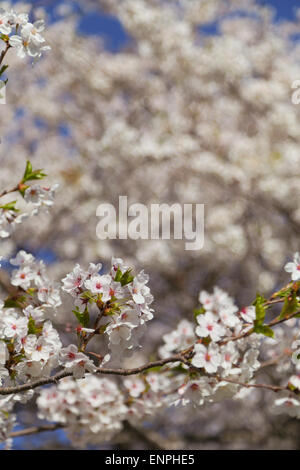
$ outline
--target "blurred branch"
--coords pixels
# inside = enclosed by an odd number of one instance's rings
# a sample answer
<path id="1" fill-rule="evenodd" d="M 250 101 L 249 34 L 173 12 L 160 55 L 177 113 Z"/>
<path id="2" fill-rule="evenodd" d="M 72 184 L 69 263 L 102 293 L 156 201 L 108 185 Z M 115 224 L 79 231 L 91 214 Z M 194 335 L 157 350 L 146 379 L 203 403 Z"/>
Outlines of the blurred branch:
<path id="1" fill-rule="evenodd" d="M 165 438 L 156 432 L 151 430 L 146 430 L 138 426 L 134 425 L 127 421 L 125 421 L 124 426 L 124 431 L 127 432 L 129 431 L 132 434 L 147 445 L 147 450 L 176 450 L 184 444 L 181 442 L 174 442 L 169 439 Z"/>
<path id="2" fill-rule="evenodd" d="M 64 425 L 62 424 L 54 424 L 52 425 L 36 426 L 25 429 L 24 429 L 10 433 L 9 437 L 12 438 L 28 435 L 30 435 L 44 432 L 49 431 L 53 431 L 64 427 Z"/>
<path id="3" fill-rule="evenodd" d="M 6 272 L 0 269 L 0 284 L 7 293 L 12 297 L 17 296 L 20 291 L 20 289 L 15 287 L 11 285 L 10 281 L 10 277 L 8 276 Z"/>

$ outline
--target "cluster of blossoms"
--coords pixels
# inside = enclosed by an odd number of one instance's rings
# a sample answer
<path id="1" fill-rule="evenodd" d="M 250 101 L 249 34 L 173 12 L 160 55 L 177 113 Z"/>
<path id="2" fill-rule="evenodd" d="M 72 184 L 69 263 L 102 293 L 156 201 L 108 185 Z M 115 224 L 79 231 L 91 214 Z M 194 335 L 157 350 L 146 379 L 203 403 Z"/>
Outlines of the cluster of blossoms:
<path id="1" fill-rule="evenodd" d="M 157 371 L 149 371 L 149 372 L 139 376 L 130 377 L 124 380 L 124 386 L 129 396 L 128 399 L 128 413 L 127 417 L 128 421 L 134 424 L 139 423 L 145 419 L 150 420 L 155 418 L 160 410 L 173 404 L 177 396 L 177 391 L 181 384 L 184 376 L 181 372 L 176 371 L 172 371 L 172 368 L 163 368 Z"/>
<path id="2" fill-rule="evenodd" d="M 181 320 L 176 329 L 171 332 L 163 336 L 164 345 L 160 347 L 159 352 L 160 357 L 164 358 L 169 356 L 172 353 L 178 351 L 183 350 L 193 345 L 196 338 L 194 330 L 194 325 L 190 321 L 186 320 Z"/>
<path id="3" fill-rule="evenodd" d="M 191 362 L 191 372 L 200 371 L 199 379 L 188 374 L 190 368 L 183 363 L 182 367 L 187 372 L 181 385 L 178 389 L 179 399 L 175 400 L 175 404 L 180 403 L 184 405 L 191 403 L 198 406 L 208 402 L 219 401 L 227 397 L 233 397 L 239 392 L 239 386 L 222 380 L 222 378 L 237 380 L 244 382 L 248 382 L 260 366 L 258 359 L 260 339 L 255 333 L 248 337 L 244 337 L 236 341 L 230 341 L 238 335 L 243 335 L 251 326 L 243 321 L 242 316 L 245 311 L 253 312 L 255 320 L 255 306 L 246 307 L 241 313 L 226 292 L 216 287 L 212 295 L 204 291 L 200 292 L 199 299 L 202 305 L 200 309 L 195 310 L 197 324 L 195 327 L 191 322 L 181 321 L 177 329 L 163 337 L 165 344 L 159 351 L 164 358 L 167 352 L 176 352 L 188 348 L 193 351 Z"/>
<path id="4" fill-rule="evenodd" d="M 0 208 L 0 238 L 6 238 L 10 236 L 15 229 L 18 224 L 22 223 L 24 219 L 28 218 L 31 214 L 27 213 L 18 214 L 15 209 L 8 206 L 3 206 L 1 207 Z"/>
<path id="5" fill-rule="evenodd" d="M 41 260 L 37 261 L 32 254 L 26 253 L 23 249 L 17 253 L 16 257 L 10 260 L 10 264 L 17 268 L 12 271 L 11 280 L 11 284 L 26 291 L 30 288 L 33 288 L 32 292 L 36 293 L 37 299 L 39 303 L 39 307 L 35 308 L 35 310 L 31 310 L 28 312 L 34 320 L 40 320 L 44 319 L 42 309 L 50 307 L 55 309 L 61 305 L 61 302 L 58 285 L 51 282 L 47 275 L 45 263 Z"/>
<path id="6" fill-rule="evenodd" d="M 37 401 L 39 412 L 38 417 L 62 424 L 67 430 L 68 435 L 74 446 L 83 446 L 89 443 L 96 443 L 109 440 L 124 427 L 122 423 L 126 420 L 133 424 L 139 423 L 144 419 L 154 417 L 158 410 L 169 405 L 174 397 L 172 393 L 180 383 L 180 379 L 169 378 L 166 373 L 150 372 L 140 377 L 130 377 L 124 380 L 121 387 L 116 384 L 114 380 L 87 374 L 84 379 L 64 378 L 59 384 L 41 391 Z"/>
<path id="7" fill-rule="evenodd" d="M 191 405 L 197 406 L 218 401 L 230 397 L 238 397 L 240 385 L 226 382 L 221 379 L 238 379 L 243 382 L 249 382 L 260 365 L 257 359 L 259 340 L 258 335 L 254 334 L 249 337 L 222 346 L 218 345 L 219 337 L 212 341 L 210 335 L 211 331 L 209 327 L 205 335 L 199 329 L 201 322 L 195 327 L 190 321 L 182 320 L 174 331 L 163 336 L 165 345 L 158 350 L 162 359 L 184 350 L 193 351 L 191 364 L 176 362 L 136 376 L 125 378 L 121 389 L 123 396 L 123 400 L 114 382 L 88 374 L 81 380 L 68 379 L 56 386 L 42 391 L 37 401 L 41 417 L 63 424 L 67 429 L 72 442 L 81 445 L 103 439 L 106 432 L 108 439 L 122 428 L 122 421 L 127 420 L 135 425 L 146 418 L 154 417 L 161 408 L 176 404 Z M 219 326 L 224 328 L 224 335 L 229 339 L 237 334 L 247 330 L 238 310 L 234 305 L 231 298 L 221 289 L 216 288 L 213 295 L 201 291 L 199 298 L 207 306 L 210 298 L 209 306 L 211 310 L 201 314 L 202 319 L 209 319 L 213 311 L 215 323 L 222 318 L 226 320 Z M 109 291 L 107 287 L 108 278 L 92 272 L 100 269 L 100 265 L 90 265 L 88 272 L 83 272 L 79 266 L 63 280 L 65 290 L 73 294 L 77 301 L 79 296 L 90 299 L 94 283 L 102 283 L 100 298 L 105 299 L 105 308 L 108 309 L 112 298 L 107 298 Z M 87 357 L 73 344 L 61 351 L 61 363 L 67 370 L 71 370 L 75 378 L 82 377 L 85 370 L 96 371 L 96 367 L 91 362 L 87 363 Z M 121 289 L 122 285 L 117 286 L 114 280 L 119 269 L 122 273 L 126 273 L 127 269 L 120 260 L 113 259 L 110 281 L 115 289 Z M 203 337 L 205 345 L 196 342 L 197 335 Z M 133 290 L 129 283 L 126 294 L 120 295 L 119 300 Z M 95 331 L 84 327 L 80 329 L 85 333 Z M 91 289 L 88 296 L 84 293 L 87 286 Z M 100 285 L 96 295 L 98 303 Z M 236 321 L 227 318 L 235 315 Z M 235 327 L 228 327 L 228 322 Z M 215 373 L 218 367 L 218 377 Z M 139 295 L 136 289 L 135 295 Z"/>
<path id="8" fill-rule="evenodd" d="M 28 205 L 34 207 L 28 212 L 24 212 L 20 213 L 16 206 L 16 201 L 10 201 L 7 203 L 0 205 L 0 238 L 8 238 L 15 229 L 17 225 L 23 222 L 27 218 L 37 215 L 42 210 L 48 211 L 49 208 L 53 206 L 54 202 L 55 192 L 59 185 L 55 184 L 50 187 L 42 187 L 38 184 L 27 185 L 27 182 L 38 179 L 43 179 L 46 175 L 39 170 L 33 171 L 31 163 L 28 160 L 23 178 L 16 187 L 4 194 L 5 195 L 14 192 L 18 192 L 23 198 L 23 199 Z"/>
<path id="9" fill-rule="evenodd" d="M 300 398 L 296 395 L 300 395 L 300 334 L 292 344 L 292 349 L 293 353 L 292 356 L 291 361 L 293 368 L 293 375 L 289 377 L 288 382 L 288 387 L 290 391 L 288 390 L 280 392 L 280 396 L 273 401 L 272 407 L 272 411 L 276 414 L 280 414 L 285 413 L 292 417 L 300 418 Z"/>
<path id="10" fill-rule="evenodd" d="M 56 285 L 52 284 L 45 272 L 45 264 L 41 261 L 37 262 L 31 254 L 20 251 L 15 258 L 10 260 L 11 265 L 18 267 L 12 272 L 11 284 L 19 289 L 20 294 L 15 299 L 0 303 L 0 358 L 0 382 L 5 386 L 26 382 L 30 378 L 49 376 L 51 372 L 58 364 L 59 352 L 62 346 L 58 333 L 47 316 L 47 310 L 57 308 L 61 303 L 59 291 Z"/>
<path id="11" fill-rule="evenodd" d="M 293 332 L 298 331 L 289 351 L 291 356 L 288 365 L 288 371 L 292 369 L 292 374 L 288 379 L 288 389 L 284 391 L 280 392 L 280 396 L 273 401 L 272 410 L 275 414 L 285 413 L 292 417 L 300 418 L 300 398 L 299 400 L 300 392 L 300 337 L 298 324 L 293 324 Z M 286 264 L 285 269 L 289 274 L 290 272 L 292 281 L 296 282 L 300 280 L 300 263 L 299 252 L 295 253 L 293 261 Z M 300 297 L 295 296 L 294 301 L 297 306 L 300 301 Z"/>
<path id="12" fill-rule="evenodd" d="M 110 440 L 114 434 L 122 429 L 122 422 L 126 417 L 128 410 L 123 395 L 113 381 L 105 378 L 101 378 L 88 374 L 85 379 L 75 380 L 71 378 L 65 378 L 56 386 L 43 390 L 37 400 L 37 404 L 39 408 L 39 417 L 45 419 L 59 423 L 67 427 L 69 437 L 75 445 L 83 446 L 90 443 Z"/>
<path id="13" fill-rule="evenodd" d="M 81 445 L 110 439 L 123 428 L 123 422 L 127 420 L 134 425 L 157 414 L 160 409 L 172 405 L 192 405 L 196 407 L 230 398 L 238 399 L 243 396 L 243 387 L 255 386 L 254 375 L 262 366 L 259 357 L 263 334 L 270 337 L 265 341 L 272 341 L 273 332 L 268 325 L 263 325 L 265 310 L 270 303 L 258 295 L 253 305 L 239 310 L 227 293 L 216 287 L 211 295 L 205 291 L 199 293 L 200 308 L 195 311 L 195 324 L 183 319 L 174 331 L 163 336 L 164 345 L 158 350 L 163 362 L 154 370 L 151 365 L 138 375 L 126 378 L 118 385 L 113 381 L 92 374 L 105 372 L 104 363 L 117 357 L 120 362 L 125 352 L 132 352 L 142 332 L 138 331 L 153 315 L 149 306 L 153 299 L 147 286 L 148 278 L 142 271 L 135 277 L 121 259 L 113 258 L 109 274 L 100 274 L 102 264 L 91 264 L 85 272 L 78 264 L 62 281 L 62 289 L 71 295 L 75 304 L 74 314 L 80 324 L 77 329 L 78 346 L 71 344 L 63 348 L 58 333 L 46 317 L 47 307 L 57 308 L 61 302 L 57 286 L 47 290 L 51 284 L 45 273 L 44 262 L 37 262 L 32 255 L 22 251 L 9 262 L 19 268 L 12 272 L 12 284 L 20 289 L 25 295 L 16 298 L 14 307 L 7 301 L 1 304 L 0 339 L 0 377 L 3 386 L 25 383 L 28 379 L 51 376 L 51 372 L 59 367 L 73 377 L 67 377 L 58 384 L 41 391 L 38 399 L 39 417 L 57 422 L 66 428 L 73 444 Z M 290 378 L 280 397 L 273 402 L 274 413 L 285 411 L 292 416 L 300 417 L 300 400 L 296 397 L 300 386 L 299 371 L 300 342 L 299 335 L 292 344 L 291 360 L 296 366 L 296 372 Z M 86 346 L 95 335 L 104 333 L 108 336 L 110 353 L 103 357 L 99 368 L 85 353 Z M 281 315 L 291 314 L 291 301 L 296 314 L 300 304 L 297 294 L 298 284 L 293 281 L 276 295 L 285 302 Z M 12 400 L 3 401 L 3 407 L 8 406 L 11 410 L 13 401 L 26 400 L 32 396 L 33 389 L 25 394 L 8 395 Z M 13 424 L 13 418 L 7 419 L 2 439 L 7 439 Z M 89 329 L 90 316 L 95 306 L 97 311 L 94 327 Z M 22 305 L 29 297 L 32 301 L 26 306 Z M 289 263 L 285 270 L 291 271 Z"/>
<path id="14" fill-rule="evenodd" d="M 160 350 L 160 356 L 164 358 L 171 354 L 187 349 L 193 351 L 191 366 L 177 362 L 154 371 L 125 379 L 123 383 L 123 392 L 119 391 L 115 382 L 85 373 L 98 371 L 96 366 L 83 352 L 86 339 L 98 333 L 108 334 L 110 352 L 120 359 L 126 350 L 133 351 L 141 334 L 139 330 L 153 315 L 149 306 L 153 299 L 147 286 L 148 278 L 143 272 L 134 277 L 121 259 L 113 259 L 109 274 L 100 274 L 101 264 L 91 264 L 86 272 L 78 265 L 62 281 L 63 289 L 75 299 L 75 315 L 81 324 L 89 324 L 89 309 L 95 304 L 99 311 L 94 329 L 83 326 L 78 327 L 79 347 L 72 344 L 64 348 L 57 332 L 46 314 L 48 308 L 56 309 L 61 303 L 58 287 L 52 286 L 45 272 L 45 264 L 41 261 L 37 262 L 31 254 L 21 251 L 10 262 L 16 268 L 11 274 L 11 284 L 20 289 L 23 295 L 17 298 L 15 307 L 9 302 L 1 304 L 0 341 L 0 378 L 3 386 L 9 386 L 42 377 L 47 377 L 59 366 L 75 377 L 66 379 L 58 385 L 42 391 L 38 403 L 41 417 L 61 423 L 68 428 L 71 440 L 75 443 L 92 442 L 96 440 L 108 439 L 122 428 L 122 422 L 126 419 L 134 423 L 156 414 L 159 409 L 174 403 L 201 405 L 205 402 L 219 401 L 223 398 L 237 394 L 239 386 L 222 381 L 222 377 L 230 378 L 238 376 L 239 380 L 248 382 L 259 365 L 256 335 L 237 341 L 234 348 L 231 343 L 218 346 L 218 340 L 243 332 L 244 325 L 232 300 L 226 293 L 216 288 L 213 296 L 201 291 L 199 298 L 203 306 L 197 318 L 198 325 L 194 328 L 192 323 L 182 319 L 175 331 L 163 337 L 165 344 Z M 194 375 L 196 369 L 200 371 L 200 377 L 190 376 L 190 366 Z M 197 336 L 203 338 L 203 343 L 195 343 Z M 32 394 L 28 393 L 22 400 L 30 398 Z M 7 424 L 6 438 L 11 429 Z M 219 366 L 219 377 L 214 376 Z M 22 305 L 30 298 L 27 306 Z M 108 354 L 103 363 L 110 359 Z"/>
<path id="15" fill-rule="evenodd" d="M 53 206 L 54 202 L 55 192 L 59 185 L 55 184 L 51 187 L 42 187 L 37 184 L 33 184 L 25 190 L 24 195 L 24 200 L 28 203 L 32 203 L 36 208 L 43 207 L 49 208 Z"/>
<path id="16" fill-rule="evenodd" d="M 67 275 L 62 281 L 63 285 L 62 289 L 74 298 L 75 311 L 74 312 L 78 319 L 82 318 L 83 332 L 94 333 L 105 332 L 109 339 L 109 346 L 112 359 L 122 358 L 125 352 L 129 353 L 139 345 L 139 340 L 144 331 L 146 322 L 153 318 L 153 309 L 149 308 L 153 298 L 147 285 L 149 277 L 142 271 L 134 277 L 131 273 L 131 269 L 124 265 L 123 259 L 112 258 L 112 264 L 109 274 L 99 274 L 102 264 L 90 264 L 88 270 L 84 270 L 77 264 L 72 272 Z M 86 327 L 89 319 L 89 311 L 94 304 L 98 307 L 98 313 L 94 328 L 86 331 Z M 105 361 L 110 360 L 110 355 L 106 355 Z"/>
<path id="17" fill-rule="evenodd" d="M 2 7 L 0 10 L 0 27 L 1 39 L 7 43 L 11 47 L 15 48 L 19 57 L 23 58 L 27 55 L 35 59 L 40 57 L 42 53 L 51 50 L 50 46 L 45 44 L 45 40 L 41 34 L 44 30 L 45 27 L 43 19 L 33 23 L 29 22 L 29 16 L 25 13 L 18 13 L 12 10 L 10 11 L 5 11 Z"/>
<path id="18" fill-rule="evenodd" d="M 255 307 L 251 306 L 245 308 L 240 312 L 226 292 L 216 287 L 212 296 L 203 290 L 198 297 L 203 307 L 196 311 L 197 326 L 195 331 L 197 336 L 202 339 L 195 345 L 195 354 L 192 360 L 192 364 L 196 367 L 203 368 L 209 373 L 216 373 L 220 366 L 226 375 L 236 374 L 238 369 L 237 366 L 241 363 L 241 359 L 238 349 L 238 344 L 234 345 L 233 343 L 226 340 L 227 339 L 247 331 L 252 325 L 244 322 L 245 317 L 252 320 L 251 324 L 255 319 Z M 243 349 L 246 347 L 243 341 Z M 251 342 L 254 339 L 252 335 Z M 252 348 L 255 345 L 251 344 Z"/>

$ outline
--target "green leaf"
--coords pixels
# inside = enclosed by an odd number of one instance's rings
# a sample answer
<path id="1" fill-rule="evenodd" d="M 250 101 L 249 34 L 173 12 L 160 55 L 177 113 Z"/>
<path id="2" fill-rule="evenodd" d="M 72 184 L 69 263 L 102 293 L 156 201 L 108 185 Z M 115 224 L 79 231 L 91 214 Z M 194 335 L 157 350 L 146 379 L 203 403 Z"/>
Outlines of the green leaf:
<path id="1" fill-rule="evenodd" d="M 112 307 L 110 308 L 106 308 L 104 311 L 103 315 L 106 316 L 112 316 L 116 314 L 121 309 Z"/>
<path id="2" fill-rule="evenodd" d="M 83 313 L 82 314 L 79 310 L 77 306 L 76 309 L 72 311 L 73 313 L 76 317 L 81 326 L 86 327 L 88 326 L 89 322 L 89 313 L 87 307 Z"/>
<path id="3" fill-rule="evenodd" d="M 83 299 L 87 299 L 89 302 L 90 303 L 96 302 L 96 300 L 95 296 L 92 295 L 90 291 L 86 291 L 84 292 L 79 296 Z"/>
<path id="4" fill-rule="evenodd" d="M 0 39 L 1 39 L 6 42 L 10 41 L 9 40 L 9 36 L 3 33 L 0 33 Z"/>
<path id="5" fill-rule="evenodd" d="M 260 295 L 262 294 L 257 293 L 256 298 L 253 303 L 253 305 L 262 304 L 268 301 L 267 300 L 264 296 Z"/>
<path id="6" fill-rule="evenodd" d="M 185 374 L 189 373 L 188 369 L 185 369 L 182 364 L 180 364 L 177 366 L 172 368 L 171 371 L 173 373 L 178 373 L 183 374 L 181 373 Z"/>
<path id="7" fill-rule="evenodd" d="M 270 327 L 266 325 L 259 324 L 254 326 L 254 332 L 259 333 L 257 334 L 262 334 L 268 337 L 274 337 L 274 332 Z"/>
<path id="8" fill-rule="evenodd" d="M 256 318 L 254 323 L 257 325 L 259 325 L 263 323 L 265 318 L 266 310 L 264 304 L 266 301 L 266 299 L 262 296 L 259 294 L 257 294 L 255 301 L 254 300 L 253 304 L 255 307 L 256 314 Z"/>
<path id="9" fill-rule="evenodd" d="M 24 173 L 24 177 L 22 178 L 27 179 L 28 175 L 30 175 L 32 172 L 32 165 L 30 161 L 27 161 L 26 168 Z"/>
<path id="10" fill-rule="evenodd" d="M 257 294 L 256 298 L 253 304 L 255 307 L 256 314 L 256 318 L 254 322 L 254 326 L 253 331 L 259 334 L 262 334 L 269 337 L 273 337 L 274 333 L 272 329 L 267 325 L 263 325 L 263 323 L 265 319 L 266 312 L 266 308 L 265 304 L 266 300 L 264 297 L 259 294 Z"/>
<path id="11" fill-rule="evenodd" d="M 32 298 L 35 292 L 36 292 L 36 288 L 28 288 L 26 292 L 27 292 L 27 294 L 31 296 Z"/>
<path id="12" fill-rule="evenodd" d="M 109 324 L 109 323 L 102 325 L 96 330 L 99 331 L 99 334 L 103 334 L 106 330 L 106 329 Z"/>
<path id="13" fill-rule="evenodd" d="M 292 391 L 295 391 L 296 389 L 296 387 L 294 386 L 289 382 L 287 386 L 288 389 Z"/>
<path id="14" fill-rule="evenodd" d="M 198 315 L 205 314 L 206 312 L 206 311 L 202 306 L 201 308 L 195 309 L 194 310 L 194 318 L 197 318 Z"/>
<path id="15" fill-rule="evenodd" d="M 133 276 L 130 274 L 132 270 L 133 269 L 128 269 L 122 276 L 120 282 L 122 286 L 124 286 L 130 283 L 134 280 L 134 276 Z"/>
<path id="16" fill-rule="evenodd" d="M 36 334 L 34 335 L 41 333 L 42 329 L 42 327 L 37 327 L 33 318 L 30 315 L 28 323 L 28 334 Z"/>
<path id="17" fill-rule="evenodd" d="M 131 274 L 132 269 L 128 269 L 127 271 L 122 274 L 122 272 L 119 267 L 114 278 L 115 282 L 120 282 L 122 286 L 124 286 L 132 282 L 134 278 Z"/>
<path id="18" fill-rule="evenodd" d="M 292 290 L 292 285 L 287 286 L 289 287 L 285 287 L 274 294 L 273 294 L 271 298 L 275 298 L 274 299 L 279 297 L 281 298 L 286 297 L 286 295 L 290 294 Z"/>
<path id="19" fill-rule="evenodd" d="M 47 175 L 40 170 L 36 170 L 36 171 L 32 173 L 28 179 L 25 181 L 34 180 L 40 180 L 47 176 Z"/>
<path id="20" fill-rule="evenodd" d="M 122 278 L 122 270 L 121 272 L 120 268 L 118 268 L 114 279 L 115 281 L 116 282 L 120 282 Z"/>
<path id="21" fill-rule="evenodd" d="M 147 377 L 147 375 L 150 371 L 150 373 L 153 372 L 159 372 L 162 368 L 162 366 L 155 366 L 153 367 L 152 367 L 148 369 L 146 369 L 148 370 L 144 372 L 146 379 Z"/>
<path id="22" fill-rule="evenodd" d="M 8 417 L 9 419 L 10 413 L 4 410 L 0 409 L 0 411 L 7 419 Z"/>
<path id="23" fill-rule="evenodd" d="M 16 299 L 11 299 L 9 298 L 5 300 L 4 304 L 4 308 L 19 308 L 23 309 L 24 307 L 25 306 L 21 304 L 26 300 L 26 297 L 25 296 L 21 296 Z"/>
<path id="24" fill-rule="evenodd" d="M 16 201 L 12 201 L 4 205 L 2 205 L 1 204 L 0 209 L 7 210 L 15 211 L 16 212 L 20 212 L 18 211 L 20 210 L 16 209 L 15 204 L 18 202 Z"/>
<path id="25" fill-rule="evenodd" d="M 3 65 L 0 69 L 0 76 L 3 75 L 3 74 L 9 66 L 7 65 Z"/>
<path id="26" fill-rule="evenodd" d="M 33 171 L 31 162 L 28 159 L 26 166 L 26 167 L 23 178 L 21 182 L 22 183 L 33 180 L 40 180 L 47 176 L 45 173 L 43 173 L 41 169 L 40 169 Z"/>
<path id="27" fill-rule="evenodd" d="M 14 362 L 17 363 L 18 363 L 25 358 L 25 354 L 19 354 L 15 356 L 14 357 Z"/>
<path id="28" fill-rule="evenodd" d="M 300 306 L 299 302 L 297 298 L 296 292 L 292 292 L 291 294 L 286 296 L 285 299 L 283 307 L 279 317 L 280 320 L 292 314 L 297 311 L 297 310 Z"/>

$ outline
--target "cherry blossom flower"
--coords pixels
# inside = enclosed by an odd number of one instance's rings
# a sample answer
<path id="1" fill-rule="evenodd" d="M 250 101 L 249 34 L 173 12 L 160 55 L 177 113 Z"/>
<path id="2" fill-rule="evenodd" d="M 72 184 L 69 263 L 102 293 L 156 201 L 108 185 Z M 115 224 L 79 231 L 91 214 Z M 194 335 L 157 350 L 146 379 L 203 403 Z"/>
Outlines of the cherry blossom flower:
<path id="1" fill-rule="evenodd" d="M 300 390 L 300 373 L 296 374 L 298 375 L 294 375 L 289 378 L 289 384 L 290 384 L 297 389 Z"/>
<path id="2" fill-rule="evenodd" d="M 78 348 L 72 344 L 65 348 L 61 349 L 59 359 L 60 364 L 64 366 L 67 371 L 71 371 L 76 379 L 80 378 L 84 376 L 86 371 L 95 372 L 96 368 L 94 364 L 86 355 L 81 352 L 78 352 Z"/>
<path id="3" fill-rule="evenodd" d="M 67 292 L 73 296 L 77 296 L 81 291 L 82 286 L 83 287 L 86 275 L 84 271 L 81 268 L 79 264 L 76 264 L 76 265 L 72 272 L 68 274 L 67 275 L 63 280 L 62 278 L 63 285 L 62 289 Z"/>
<path id="4" fill-rule="evenodd" d="M 41 307 L 33 307 L 32 305 L 28 305 L 23 311 L 24 315 L 28 318 L 30 317 L 34 319 L 34 320 L 38 322 L 42 320 L 44 320 L 44 316 L 45 314 Z"/>
<path id="5" fill-rule="evenodd" d="M 4 342 L 0 342 L 0 365 L 4 365 L 6 362 L 8 358 L 8 352 L 6 344 Z"/>
<path id="6" fill-rule="evenodd" d="M 85 287 L 93 293 L 91 294 L 102 294 L 102 301 L 106 302 L 106 301 L 110 300 L 111 297 L 110 292 L 110 285 L 112 281 L 111 277 L 108 275 L 94 275 L 89 279 L 85 281 Z"/>
<path id="7" fill-rule="evenodd" d="M 3 319 L 3 333 L 6 338 L 13 338 L 16 336 L 22 337 L 26 335 L 27 334 L 27 330 L 28 320 L 26 317 L 19 317 L 15 311 L 11 310 L 7 310 L 6 315 Z"/>
<path id="8" fill-rule="evenodd" d="M 210 336 L 213 341 L 218 341 L 221 337 L 225 335 L 225 329 L 222 325 L 218 323 L 218 319 L 210 312 L 205 313 L 205 314 L 197 316 L 197 322 L 199 326 L 196 327 L 196 334 L 200 337 L 205 337 Z"/>
<path id="9" fill-rule="evenodd" d="M 231 342 L 220 348 L 220 352 L 222 357 L 220 366 L 221 365 L 225 370 L 231 369 L 233 364 L 235 364 L 239 357 L 239 353 L 237 349 L 233 343 Z"/>
<path id="10" fill-rule="evenodd" d="M 27 358 L 33 361 L 42 361 L 40 360 L 46 361 L 49 359 L 50 355 L 53 351 L 53 346 L 42 336 L 38 338 L 34 335 L 28 335 L 24 348 Z"/>
<path id="11" fill-rule="evenodd" d="M 124 380 L 124 386 L 128 389 L 130 396 L 137 398 L 138 397 L 142 394 L 145 389 L 146 389 L 145 384 L 141 379 L 137 378 L 128 378 Z"/>
<path id="12" fill-rule="evenodd" d="M 292 281 L 298 281 L 300 278 L 300 256 L 299 252 L 298 252 L 294 254 L 294 257 L 293 262 L 290 262 L 286 264 L 284 268 L 286 272 L 291 273 L 291 277 Z"/>
<path id="13" fill-rule="evenodd" d="M 34 58 L 39 58 L 43 52 L 48 51 L 51 49 L 49 45 L 45 45 L 45 40 L 40 34 L 44 29 L 44 20 L 38 20 L 34 24 L 30 23 L 23 24 L 20 31 L 20 35 L 17 34 L 10 36 L 9 41 L 10 46 L 11 46 L 17 50 L 17 54 L 20 58 L 24 58 L 28 55 Z"/>
<path id="14" fill-rule="evenodd" d="M 275 400 L 273 404 L 272 409 L 275 414 L 284 413 L 285 413 L 292 417 L 296 417 L 299 418 L 300 416 L 300 401 L 297 399 L 291 396 L 290 397 L 284 396 L 286 397 L 279 398 Z"/>
<path id="15" fill-rule="evenodd" d="M 28 266 L 32 266 L 34 262 L 34 258 L 32 254 L 28 253 L 23 250 L 20 250 L 17 254 L 15 258 L 10 259 L 10 263 L 14 266 L 23 266 L 21 265 Z"/>
<path id="16" fill-rule="evenodd" d="M 26 290 L 30 287 L 31 283 L 35 276 L 35 274 L 29 266 L 24 266 L 24 267 L 17 270 L 13 271 L 11 281 L 12 285 L 21 287 L 25 290 Z"/>
<path id="17" fill-rule="evenodd" d="M 216 372 L 221 362 L 220 350 L 216 344 L 212 343 L 207 348 L 202 344 L 197 343 L 194 348 L 195 354 L 192 360 L 192 364 L 196 367 L 200 368 L 204 368 L 208 373 L 212 373 Z"/>
<path id="18" fill-rule="evenodd" d="M 240 314 L 244 321 L 248 323 L 253 323 L 256 317 L 256 313 L 255 308 L 254 306 L 247 306 L 249 307 L 245 307 L 240 310 Z"/>
<path id="19" fill-rule="evenodd" d="M 9 21 L 9 17 L 7 12 L 2 8 L 0 10 L 0 33 L 7 35 L 9 35 L 10 34 L 12 29 L 11 25 Z"/>

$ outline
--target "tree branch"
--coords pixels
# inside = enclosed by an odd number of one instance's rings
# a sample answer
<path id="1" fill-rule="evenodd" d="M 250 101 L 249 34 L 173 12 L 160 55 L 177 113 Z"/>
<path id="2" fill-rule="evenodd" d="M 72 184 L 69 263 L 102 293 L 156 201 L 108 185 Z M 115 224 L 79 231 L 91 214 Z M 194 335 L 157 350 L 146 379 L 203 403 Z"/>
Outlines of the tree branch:
<path id="1" fill-rule="evenodd" d="M 36 426 L 16 431 L 10 433 L 8 437 L 11 438 L 19 437 L 29 435 L 40 433 L 48 431 L 52 431 L 65 427 L 63 424 L 58 423 L 56 424 L 52 424 L 41 426 Z"/>
<path id="2" fill-rule="evenodd" d="M 0 57 L 0 65 L 1 65 L 5 57 L 5 56 L 10 48 L 11 47 L 9 43 L 7 43 L 6 48 L 6 49 L 1 52 Z M 0 196 L 1 198 L 1 194 Z"/>
<path id="3" fill-rule="evenodd" d="M 279 386 L 275 386 L 267 384 L 246 383 L 238 381 L 234 379 L 220 377 L 216 377 L 220 382 L 224 381 L 229 383 L 236 384 L 243 387 L 248 388 L 257 388 L 270 390 L 274 392 L 285 391 L 292 392 L 298 394 L 297 392 L 292 390 L 287 387 Z"/>
<path id="4" fill-rule="evenodd" d="M 253 328 L 251 328 L 251 329 L 234 337 L 230 337 L 226 338 L 217 344 L 222 345 L 226 344 L 231 341 L 235 341 L 243 338 L 249 336 L 255 332 Z M 265 325 L 265 326 L 272 327 L 289 320 L 300 314 L 299 310 L 286 317 L 282 318 L 277 317 L 270 322 Z"/>
<path id="5" fill-rule="evenodd" d="M 156 361 L 150 362 L 139 367 L 130 369 L 124 369 L 100 368 L 95 369 L 97 374 L 114 375 L 124 376 L 135 375 L 155 367 L 160 367 L 169 363 L 179 362 L 184 363 L 191 354 L 190 350 L 182 351 L 182 352 L 164 359 Z M 51 377 L 43 378 L 27 384 L 24 384 L 12 387 L 4 387 L 0 388 L 0 395 L 6 395 L 23 392 L 45 385 L 54 383 L 55 384 L 63 378 L 74 375 L 72 372 L 62 371 Z"/>
<path id="6" fill-rule="evenodd" d="M 7 190 L 2 191 L 0 194 L 0 198 L 3 197 L 8 194 L 14 192 L 19 191 L 19 185 L 16 185 L 14 188 Z"/>

